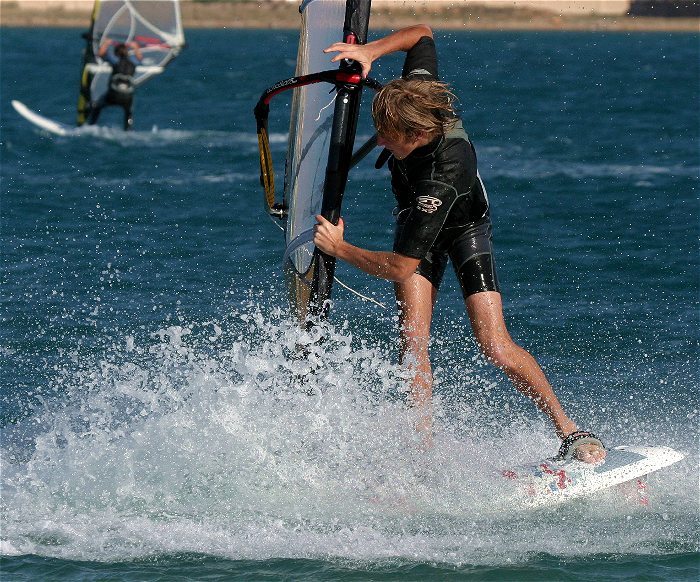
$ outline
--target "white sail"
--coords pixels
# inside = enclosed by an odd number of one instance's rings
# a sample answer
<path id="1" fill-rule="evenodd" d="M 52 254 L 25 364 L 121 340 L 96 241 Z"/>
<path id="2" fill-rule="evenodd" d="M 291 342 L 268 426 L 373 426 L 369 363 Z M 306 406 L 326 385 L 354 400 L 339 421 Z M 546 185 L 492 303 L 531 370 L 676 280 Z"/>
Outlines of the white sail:
<path id="1" fill-rule="evenodd" d="M 327 84 L 313 84 L 296 90 L 293 98 L 290 131 L 290 137 L 285 180 L 285 198 L 289 206 L 286 233 L 287 250 L 285 254 L 303 281 L 311 265 L 314 247 L 310 240 L 315 222 L 315 215 L 321 212 L 325 175 L 334 110 L 335 91 L 330 92 Z M 302 21 L 295 76 L 301 76 L 332 68 L 329 55 L 323 53 L 323 49 L 342 38 L 342 25 L 347 5 L 344 0 L 312 0 L 302 4 Z"/>
<path id="2" fill-rule="evenodd" d="M 304 0 L 299 7 L 302 19 L 295 77 L 283 80 L 268 88 L 261 96 L 255 109 L 260 154 L 261 182 L 265 191 L 265 203 L 271 216 L 286 219 L 286 245 L 283 261 L 291 307 L 302 322 L 327 315 L 336 259 L 315 248 L 313 241 L 313 228 L 318 214 L 335 223 L 339 220 L 343 196 L 353 157 L 353 150 L 363 84 L 358 64 L 344 60 L 338 67 L 331 64 L 331 57 L 323 52 L 324 48 L 337 41 L 362 44 L 366 42 L 371 0 Z M 294 89 L 292 104 L 283 200 L 281 204 L 275 200 L 274 176 L 267 127 L 270 100 L 278 93 Z"/>

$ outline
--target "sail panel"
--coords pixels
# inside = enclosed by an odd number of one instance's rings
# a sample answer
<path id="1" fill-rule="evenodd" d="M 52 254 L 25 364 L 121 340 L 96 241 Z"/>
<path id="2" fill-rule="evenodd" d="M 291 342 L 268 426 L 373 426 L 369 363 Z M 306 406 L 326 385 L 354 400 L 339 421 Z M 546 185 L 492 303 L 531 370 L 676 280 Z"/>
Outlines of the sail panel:
<path id="1" fill-rule="evenodd" d="M 308 316 L 323 317 L 327 314 L 335 269 L 335 259 L 319 251 L 312 243 L 316 215 L 320 214 L 334 223 L 338 221 L 351 160 L 362 90 L 360 85 L 339 85 L 330 90 L 324 83 L 295 89 L 290 127 L 290 137 L 285 177 L 284 202 L 288 208 L 284 267 L 291 306 L 301 322 L 308 322 Z M 300 7 L 302 21 L 296 73 L 297 77 L 332 68 L 331 57 L 322 50 L 337 41 L 366 43 L 371 0 L 305 0 Z M 358 73 L 356 66 L 349 62 L 340 62 L 339 69 Z"/>
<path id="2" fill-rule="evenodd" d="M 314 243 L 307 242 L 297 246 L 297 242 L 307 238 L 315 223 L 315 215 L 321 212 L 325 174 L 333 122 L 335 91 L 330 92 L 327 84 L 315 84 L 296 89 L 293 96 L 284 193 L 289 209 L 286 232 L 287 256 L 297 274 L 302 276 L 309 273 L 314 253 Z M 330 56 L 321 51 L 329 45 L 342 39 L 342 25 L 345 16 L 346 4 L 345 0 L 309 0 L 300 7 L 302 19 L 295 77 L 331 68 Z"/>

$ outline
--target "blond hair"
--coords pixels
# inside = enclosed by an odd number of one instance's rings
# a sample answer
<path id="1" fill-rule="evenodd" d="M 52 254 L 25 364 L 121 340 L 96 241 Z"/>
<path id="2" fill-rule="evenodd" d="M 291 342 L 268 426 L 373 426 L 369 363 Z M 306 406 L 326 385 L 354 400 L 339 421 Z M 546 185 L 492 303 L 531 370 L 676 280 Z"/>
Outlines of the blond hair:
<path id="1" fill-rule="evenodd" d="M 432 80 L 410 79 L 396 79 L 386 84 L 376 95 L 372 103 L 372 116 L 378 133 L 390 138 L 403 137 L 413 141 L 421 134 L 435 136 L 444 134 L 455 122 L 454 102 L 456 98 L 446 83 Z"/>

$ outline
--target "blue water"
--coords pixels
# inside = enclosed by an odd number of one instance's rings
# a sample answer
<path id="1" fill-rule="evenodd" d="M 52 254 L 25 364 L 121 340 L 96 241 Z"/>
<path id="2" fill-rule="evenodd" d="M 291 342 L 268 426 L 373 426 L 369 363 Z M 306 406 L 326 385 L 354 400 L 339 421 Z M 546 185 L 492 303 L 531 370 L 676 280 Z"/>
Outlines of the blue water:
<path id="1" fill-rule="evenodd" d="M 340 265 L 337 275 L 344 283 L 387 306 L 381 308 L 337 286 L 329 325 L 314 331 L 325 341 L 301 333 L 287 316 L 281 269 L 282 233 L 263 213 L 252 107 L 264 87 L 293 73 L 297 34 L 289 31 L 189 31 L 187 48 L 166 73 L 138 90 L 133 134 L 120 132 L 120 112 L 103 113 L 103 126 L 62 138 L 41 134 L 12 110 L 15 98 L 55 120 L 73 123 L 80 55 L 80 30 L 4 28 L 1 42 L 2 264 L 1 386 L 2 466 L 2 581 L 28 580 L 582 580 L 698 580 L 698 281 L 699 66 L 697 34 L 515 33 L 439 33 L 442 76 L 454 85 L 492 203 L 497 257 L 509 330 L 540 360 L 570 416 L 610 444 L 663 444 L 689 453 L 684 461 L 648 477 L 649 506 L 614 491 L 555 508 L 527 511 L 505 504 L 496 469 L 544 458 L 558 446 L 550 425 L 477 354 L 453 275 L 447 276 L 437 307 L 432 351 L 436 377 L 436 446 L 420 454 L 403 401 L 404 374 L 397 364 L 391 285 Z M 368 158 L 351 175 L 344 207 L 349 241 L 387 250 L 391 240 L 393 205 L 385 171 L 377 172 Z M 289 101 L 280 97 L 271 117 L 272 143 L 279 170 L 283 168 Z M 400 58 L 390 58 L 372 70 L 384 82 L 400 71 Z M 307 361 L 290 358 L 299 343 L 309 345 Z M 365 107 L 359 138 L 371 135 Z M 35 55 L 37 35 L 46 51 L 39 62 Z"/>

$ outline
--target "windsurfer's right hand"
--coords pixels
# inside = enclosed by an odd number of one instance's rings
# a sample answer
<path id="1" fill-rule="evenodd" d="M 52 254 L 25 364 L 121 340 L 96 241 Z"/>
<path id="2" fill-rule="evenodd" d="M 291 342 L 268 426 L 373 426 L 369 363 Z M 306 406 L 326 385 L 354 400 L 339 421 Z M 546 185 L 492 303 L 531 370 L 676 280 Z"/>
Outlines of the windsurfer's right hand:
<path id="1" fill-rule="evenodd" d="M 337 52 L 338 54 L 334 55 L 330 61 L 334 63 L 344 59 L 352 60 L 359 63 L 362 68 L 362 78 L 366 78 L 371 70 L 371 64 L 375 59 L 368 45 L 353 44 L 349 44 L 341 42 L 336 42 L 323 50 L 324 53 Z"/>

